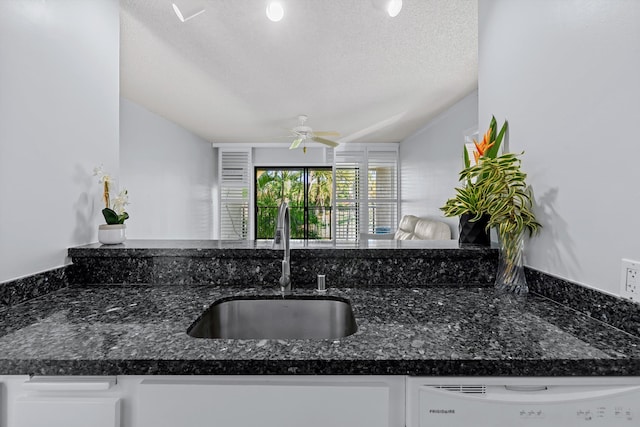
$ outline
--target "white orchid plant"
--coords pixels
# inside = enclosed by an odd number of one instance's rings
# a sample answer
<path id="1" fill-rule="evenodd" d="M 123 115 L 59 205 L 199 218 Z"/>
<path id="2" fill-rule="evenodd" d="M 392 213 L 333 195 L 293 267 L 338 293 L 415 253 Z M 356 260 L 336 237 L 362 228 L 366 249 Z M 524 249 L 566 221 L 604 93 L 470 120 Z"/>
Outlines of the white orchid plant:
<path id="1" fill-rule="evenodd" d="M 129 204 L 128 197 L 128 191 L 125 189 L 121 190 L 116 197 L 112 198 L 110 196 L 110 191 L 114 184 L 113 178 L 107 173 L 103 169 L 102 165 L 94 168 L 94 176 L 98 176 L 98 183 L 103 186 L 103 199 L 105 203 L 105 207 L 102 211 L 104 217 L 107 224 L 113 225 L 116 224 L 124 224 L 124 221 L 129 218 L 129 214 L 125 210 L 125 206 Z"/>

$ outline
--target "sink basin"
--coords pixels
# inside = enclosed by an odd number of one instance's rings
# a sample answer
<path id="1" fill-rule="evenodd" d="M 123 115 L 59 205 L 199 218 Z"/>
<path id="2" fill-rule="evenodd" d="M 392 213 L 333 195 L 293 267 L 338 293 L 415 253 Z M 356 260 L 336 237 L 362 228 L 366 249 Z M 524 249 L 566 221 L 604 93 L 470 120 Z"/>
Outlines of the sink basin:
<path id="1" fill-rule="evenodd" d="M 320 298 L 295 296 L 291 297 L 275 296 L 271 297 L 243 297 L 225 298 L 217 301 L 202 314 L 186 331 L 190 336 L 198 338 L 246 339 L 327 339 L 344 337 L 356 333 L 357 327 L 351 306 L 348 300 L 331 297 Z"/>

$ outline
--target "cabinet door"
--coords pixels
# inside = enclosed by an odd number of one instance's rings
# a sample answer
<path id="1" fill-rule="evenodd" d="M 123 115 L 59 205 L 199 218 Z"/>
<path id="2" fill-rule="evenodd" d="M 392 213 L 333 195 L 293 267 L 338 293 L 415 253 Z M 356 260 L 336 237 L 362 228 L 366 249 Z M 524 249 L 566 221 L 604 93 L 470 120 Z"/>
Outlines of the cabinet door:
<path id="1" fill-rule="evenodd" d="M 43 397 L 21 397 L 15 401 L 15 413 L 10 427 L 119 427 L 120 413 L 119 399 L 115 398 Z"/>
<path id="2" fill-rule="evenodd" d="M 322 383 L 269 383 L 241 384 L 195 381 L 182 383 L 144 380 L 139 388 L 139 426 L 167 427 L 181 426 L 198 427 L 244 427 L 267 426 L 290 427 L 389 427 L 389 389 L 387 384 L 366 383 L 358 384 Z"/>
<path id="3" fill-rule="evenodd" d="M 120 395 L 112 389 L 116 382 L 116 377 L 60 376 L 49 377 L 45 376 L 17 377 L 7 386 L 8 418 L 6 426 L 13 427 L 120 427 Z"/>

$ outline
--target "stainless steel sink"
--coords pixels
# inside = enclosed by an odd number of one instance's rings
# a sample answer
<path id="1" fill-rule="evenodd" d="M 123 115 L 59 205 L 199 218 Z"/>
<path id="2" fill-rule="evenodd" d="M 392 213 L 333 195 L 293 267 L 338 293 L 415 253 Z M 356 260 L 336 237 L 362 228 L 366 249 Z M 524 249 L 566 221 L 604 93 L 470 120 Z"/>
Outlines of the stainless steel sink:
<path id="1" fill-rule="evenodd" d="M 331 297 L 320 298 L 295 296 L 291 297 L 280 297 L 237 297 L 218 300 L 191 325 L 187 331 L 190 336 L 198 338 L 247 339 L 328 339 L 348 336 L 356 332 L 357 327 L 351 306 L 348 300 Z"/>

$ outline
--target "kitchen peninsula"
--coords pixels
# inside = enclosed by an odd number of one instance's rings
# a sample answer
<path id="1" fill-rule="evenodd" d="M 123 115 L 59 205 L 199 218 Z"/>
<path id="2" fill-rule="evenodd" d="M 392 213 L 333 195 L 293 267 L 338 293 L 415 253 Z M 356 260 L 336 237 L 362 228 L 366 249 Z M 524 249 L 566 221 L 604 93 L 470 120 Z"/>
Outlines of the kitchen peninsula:
<path id="1" fill-rule="evenodd" d="M 0 375 L 223 375 L 232 374 L 335 375 L 434 375 L 621 376 L 640 375 L 640 339 L 534 293 L 520 300 L 496 294 L 491 285 L 497 252 L 490 248 L 457 248 L 457 242 L 414 242 L 370 241 L 354 247 L 328 243 L 311 246 L 292 244 L 292 272 L 295 295 L 314 295 L 315 274 L 327 274 L 328 295 L 350 300 L 357 322 L 357 332 L 344 338 L 324 340 L 230 340 L 191 338 L 185 332 L 207 307 L 220 298 L 241 295 L 271 295 L 276 294 L 280 252 L 271 249 L 268 243 L 199 241 L 130 241 L 118 246 L 88 245 L 68 250 L 74 264 L 69 267 L 70 287 L 6 309 L 0 313 Z"/>

